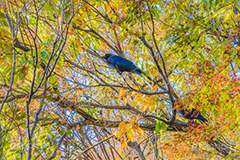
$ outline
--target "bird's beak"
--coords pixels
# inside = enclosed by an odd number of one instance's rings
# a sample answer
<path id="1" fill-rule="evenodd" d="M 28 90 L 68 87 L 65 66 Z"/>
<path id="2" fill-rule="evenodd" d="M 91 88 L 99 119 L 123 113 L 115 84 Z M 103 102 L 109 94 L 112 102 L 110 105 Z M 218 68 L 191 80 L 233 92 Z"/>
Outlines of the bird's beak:
<path id="1" fill-rule="evenodd" d="M 103 56 L 100 58 L 106 59 L 106 55 L 104 56 Z"/>

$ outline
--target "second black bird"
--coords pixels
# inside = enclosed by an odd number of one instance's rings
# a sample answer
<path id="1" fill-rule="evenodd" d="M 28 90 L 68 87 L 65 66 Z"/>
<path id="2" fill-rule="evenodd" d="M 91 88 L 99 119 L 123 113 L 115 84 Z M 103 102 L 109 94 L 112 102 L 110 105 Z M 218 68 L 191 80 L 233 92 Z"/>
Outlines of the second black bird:
<path id="1" fill-rule="evenodd" d="M 200 112 L 194 108 L 189 108 L 188 106 L 184 108 L 183 105 L 179 105 L 178 109 L 177 107 L 176 110 L 180 116 L 181 116 L 190 120 L 197 119 L 201 121 L 202 123 L 207 122 L 208 122 L 208 120 L 202 116 L 201 112 Z"/>

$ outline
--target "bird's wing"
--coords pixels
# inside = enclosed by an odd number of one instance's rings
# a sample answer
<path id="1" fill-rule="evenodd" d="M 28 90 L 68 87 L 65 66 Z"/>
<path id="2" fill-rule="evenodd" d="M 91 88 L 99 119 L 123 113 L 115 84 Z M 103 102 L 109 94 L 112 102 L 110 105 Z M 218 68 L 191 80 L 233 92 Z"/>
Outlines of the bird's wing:
<path id="1" fill-rule="evenodd" d="M 114 56 L 109 57 L 107 61 L 108 61 L 109 64 L 113 65 L 113 66 L 121 71 L 132 71 L 137 68 L 132 62 L 122 57 L 114 55 Z"/>

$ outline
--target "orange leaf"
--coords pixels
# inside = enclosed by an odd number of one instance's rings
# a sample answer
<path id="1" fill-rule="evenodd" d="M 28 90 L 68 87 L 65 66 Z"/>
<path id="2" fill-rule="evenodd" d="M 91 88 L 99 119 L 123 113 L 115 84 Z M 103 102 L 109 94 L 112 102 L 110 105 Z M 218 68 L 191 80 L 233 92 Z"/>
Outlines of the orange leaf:
<path id="1" fill-rule="evenodd" d="M 126 123 L 124 121 L 120 123 L 118 127 L 118 129 L 119 129 L 121 133 L 125 133 L 126 131 Z"/>
<path id="2" fill-rule="evenodd" d="M 62 15 L 60 14 L 58 18 L 58 21 L 60 25 L 62 20 Z"/>
<path id="3" fill-rule="evenodd" d="M 69 33 L 69 35 L 73 35 L 74 33 L 74 31 L 72 25 L 69 25 L 68 35 Z"/>
<path id="4" fill-rule="evenodd" d="M 120 89 L 119 96 L 118 95 L 118 100 L 122 99 L 121 98 L 121 97 L 125 97 L 126 95 L 126 91 L 128 90 L 124 89 Z"/>
<path id="5" fill-rule="evenodd" d="M 151 92 L 153 92 L 157 90 L 158 89 L 158 85 L 156 85 L 152 88 Z"/>
<path id="6" fill-rule="evenodd" d="M 81 41 L 80 43 L 80 39 L 77 39 L 76 42 L 80 52 L 83 51 Z"/>
<path id="7" fill-rule="evenodd" d="M 148 109 L 149 105 L 145 104 L 144 105 L 142 109 L 143 113 L 144 112 Z"/>
<path id="8" fill-rule="evenodd" d="M 127 147 L 127 143 L 126 138 L 125 136 L 122 136 L 120 140 L 120 142 L 123 147 Z"/>
<path id="9" fill-rule="evenodd" d="M 133 117 L 135 118 L 131 119 L 130 123 L 133 127 L 135 120 L 136 122 L 136 117 Z"/>
<path id="10" fill-rule="evenodd" d="M 139 135 L 139 136 L 143 136 L 144 134 L 144 130 L 143 130 L 139 127 L 138 126 L 137 130 L 136 130 Z"/>

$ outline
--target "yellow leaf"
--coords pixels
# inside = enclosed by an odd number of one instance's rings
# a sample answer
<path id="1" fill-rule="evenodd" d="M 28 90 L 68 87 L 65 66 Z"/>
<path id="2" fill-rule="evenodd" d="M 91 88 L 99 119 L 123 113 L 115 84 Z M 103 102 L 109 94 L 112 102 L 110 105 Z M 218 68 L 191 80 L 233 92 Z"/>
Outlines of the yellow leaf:
<path id="1" fill-rule="evenodd" d="M 133 141 L 134 136 L 134 132 L 133 129 L 131 129 L 127 132 L 127 136 L 129 140 L 129 141 Z"/>
<path id="2" fill-rule="evenodd" d="M 103 50 L 105 50 L 107 47 L 108 46 L 104 43 L 102 43 L 99 47 Z"/>
<path id="3" fill-rule="evenodd" d="M 133 119 L 131 119 L 130 123 L 133 127 L 136 120 L 136 118 L 135 116 Z"/>
<path id="4" fill-rule="evenodd" d="M 240 46 L 237 46 L 236 49 L 238 52 L 240 50 Z"/>
<path id="5" fill-rule="evenodd" d="M 150 97 L 145 99 L 143 108 L 142 109 L 143 113 L 144 112 L 150 107 L 151 107 L 153 99 L 153 98 L 151 95 Z"/>
<path id="6" fill-rule="evenodd" d="M 133 102 L 137 102 L 140 98 L 141 97 L 137 94 L 136 94 L 133 100 Z"/>
<path id="7" fill-rule="evenodd" d="M 74 4 L 78 4 L 80 0 L 74 0 Z"/>
<path id="8" fill-rule="evenodd" d="M 118 131 L 116 131 L 113 133 L 115 137 L 120 138 L 121 134 L 121 132 L 117 130 Z"/>
<path id="9" fill-rule="evenodd" d="M 141 96 L 140 94 L 138 101 L 137 100 L 137 105 L 140 105 L 138 106 L 142 105 L 142 100 L 144 99 L 145 95 Z"/>
<path id="10" fill-rule="evenodd" d="M 155 105 L 154 107 L 153 102 L 149 107 L 150 112 L 153 113 L 151 112 L 155 111 Z"/>
<path id="11" fill-rule="evenodd" d="M 124 96 L 123 99 L 124 103 L 127 104 L 129 99 L 127 98 L 129 97 Z"/>
<path id="12" fill-rule="evenodd" d="M 55 114 L 50 115 L 55 119 L 57 119 L 59 117 Z"/>
<path id="13" fill-rule="evenodd" d="M 121 133 L 125 133 L 126 131 L 126 123 L 124 121 L 120 123 L 118 127 L 118 129 L 119 129 Z"/>
<path id="14" fill-rule="evenodd" d="M 125 125 L 125 131 L 126 131 L 130 130 L 133 126 L 129 123 Z"/>

